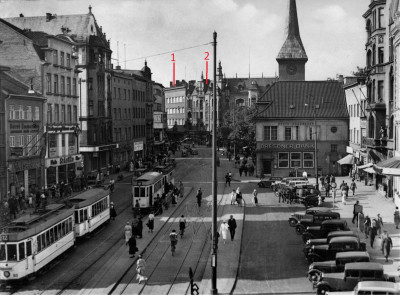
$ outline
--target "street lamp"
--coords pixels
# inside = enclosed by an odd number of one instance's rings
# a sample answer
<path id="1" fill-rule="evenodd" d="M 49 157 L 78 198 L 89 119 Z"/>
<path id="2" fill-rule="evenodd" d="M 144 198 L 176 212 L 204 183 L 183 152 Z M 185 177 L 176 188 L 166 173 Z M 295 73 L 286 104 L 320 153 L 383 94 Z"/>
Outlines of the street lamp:
<path id="1" fill-rule="evenodd" d="M 315 128 L 314 135 L 314 155 L 315 161 L 314 159 L 315 169 L 316 185 L 317 189 L 319 185 L 318 182 L 318 156 L 317 151 L 318 153 L 317 146 L 317 139 L 318 131 L 317 133 L 316 115 L 316 109 L 319 109 L 319 105 L 317 104 L 315 104 L 313 109 L 314 123 Z M 308 107 L 308 105 L 306 102 L 305 106 Z"/>

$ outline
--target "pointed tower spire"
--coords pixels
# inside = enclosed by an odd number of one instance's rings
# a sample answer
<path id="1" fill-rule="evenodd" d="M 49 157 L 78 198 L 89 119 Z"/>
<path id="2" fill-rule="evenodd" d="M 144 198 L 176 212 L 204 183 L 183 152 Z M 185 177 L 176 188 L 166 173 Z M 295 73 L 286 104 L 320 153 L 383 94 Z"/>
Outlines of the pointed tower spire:
<path id="1" fill-rule="evenodd" d="M 289 9 L 287 29 L 286 28 L 287 34 L 286 39 L 276 59 L 279 64 L 279 74 L 280 80 L 305 80 L 305 64 L 308 60 L 308 58 L 301 39 L 299 29 L 297 13 L 296 0 L 289 0 Z"/>

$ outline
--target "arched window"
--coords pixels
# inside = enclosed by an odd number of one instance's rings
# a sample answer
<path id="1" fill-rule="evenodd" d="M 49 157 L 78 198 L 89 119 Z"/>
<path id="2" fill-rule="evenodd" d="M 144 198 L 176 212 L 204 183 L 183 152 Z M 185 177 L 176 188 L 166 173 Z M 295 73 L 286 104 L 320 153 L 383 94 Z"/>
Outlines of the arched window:
<path id="1" fill-rule="evenodd" d="M 394 123 L 394 117 L 392 116 L 390 117 L 389 126 L 389 131 L 388 134 L 389 132 L 388 136 L 389 134 L 389 139 L 393 139 Z"/>
<path id="2" fill-rule="evenodd" d="M 373 116 L 370 116 L 368 123 L 368 137 L 371 138 L 375 138 L 375 120 Z"/>

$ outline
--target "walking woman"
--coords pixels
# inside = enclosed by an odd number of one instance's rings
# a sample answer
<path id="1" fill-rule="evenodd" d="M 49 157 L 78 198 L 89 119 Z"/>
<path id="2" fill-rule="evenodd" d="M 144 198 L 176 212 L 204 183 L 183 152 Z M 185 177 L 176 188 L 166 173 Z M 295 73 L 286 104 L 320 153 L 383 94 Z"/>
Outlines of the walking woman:
<path id="1" fill-rule="evenodd" d="M 394 213 L 394 223 L 396 227 L 397 230 L 400 223 L 400 216 L 399 209 L 397 206 Z"/>
<path id="2" fill-rule="evenodd" d="M 220 227 L 220 233 L 223 239 L 224 245 L 226 242 L 227 236 L 229 231 L 229 227 L 225 220 L 224 220 Z"/>
<path id="3" fill-rule="evenodd" d="M 129 241 L 132 236 L 132 227 L 129 222 L 129 220 L 126 224 L 124 229 L 125 233 L 125 239 L 126 245 L 127 245 Z"/>
<path id="4" fill-rule="evenodd" d="M 254 206 L 257 206 L 258 204 L 258 199 L 257 194 L 258 196 L 256 189 L 254 189 L 253 194 L 253 196 L 252 201 Z"/>
<path id="5" fill-rule="evenodd" d="M 129 250 L 130 258 L 133 258 L 135 254 L 138 250 L 136 244 L 136 240 L 134 236 L 131 236 L 128 242 L 129 246 Z"/>
<path id="6" fill-rule="evenodd" d="M 145 260 L 141 257 L 143 256 L 139 254 L 138 257 L 136 269 L 137 273 L 137 280 L 139 280 L 138 284 L 139 283 L 140 285 L 142 281 L 146 281 L 147 279 L 146 275 L 145 277 L 144 275 L 146 264 Z"/>

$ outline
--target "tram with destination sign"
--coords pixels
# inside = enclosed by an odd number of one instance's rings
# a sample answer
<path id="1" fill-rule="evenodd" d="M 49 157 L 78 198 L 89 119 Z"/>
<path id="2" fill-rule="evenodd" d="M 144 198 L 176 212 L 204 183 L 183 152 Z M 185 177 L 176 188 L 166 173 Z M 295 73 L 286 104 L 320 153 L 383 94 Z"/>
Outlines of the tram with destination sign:
<path id="1" fill-rule="evenodd" d="M 95 188 L 86 191 L 68 200 L 71 203 L 75 206 L 75 212 L 74 216 L 75 224 L 75 233 L 77 237 L 81 237 L 91 233 L 96 229 L 105 223 L 110 221 L 110 191 L 102 188 Z"/>
<path id="2" fill-rule="evenodd" d="M 9 285 L 28 278 L 43 270 L 56 258 L 65 252 L 74 245 L 75 241 L 74 226 L 74 208 L 68 208 L 63 204 L 50 204 L 43 210 L 30 214 L 26 214 L 14 220 L 7 226 L 3 228 L 0 237 L 0 286 Z"/>
<path id="3" fill-rule="evenodd" d="M 152 208 L 154 203 L 154 199 L 157 195 L 161 196 L 163 192 L 164 184 L 163 186 L 164 178 L 164 174 L 155 171 L 147 172 L 139 177 L 133 182 L 132 191 L 132 208 L 134 209 L 137 200 L 141 209 L 148 209 Z"/>

